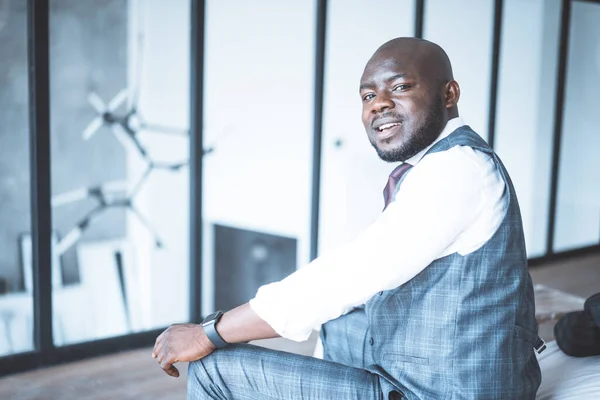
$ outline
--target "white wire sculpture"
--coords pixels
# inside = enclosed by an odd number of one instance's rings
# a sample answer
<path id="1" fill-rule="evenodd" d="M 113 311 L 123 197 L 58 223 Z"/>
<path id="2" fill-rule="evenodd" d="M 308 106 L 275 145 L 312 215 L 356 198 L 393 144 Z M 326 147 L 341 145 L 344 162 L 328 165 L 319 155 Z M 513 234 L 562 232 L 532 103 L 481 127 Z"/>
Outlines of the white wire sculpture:
<path id="1" fill-rule="evenodd" d="M 134 203 L 135 198 L 154 169 L 176 172 L 189 165 L 189 160 L 172 163 L 154 161 L 147 149 L 139 138 L 140 132 L 146 132 L 183 137 L 189 137 L 189 130 L 157 124 L 147 122 L 139 110 L 138 103 L 141 84 L 143 47 L 144 37 L 142 33 L 138 33 L 136 76 L 136 81 L 130 91 L 126 88 L 118 93 L 106 104 L 96 92 L 90 92 L 87 99 L 97 114 L 82 132 L 82 140 L 87 141 L 93 138 L 101 128 L 108 127 L 124 149 L 134 149 L 146 164 L 145 171 L 129 191 L 127 181 L 106 182 L 98 185 L 80 188 L 75 190 L 53 196 L 51 200 L 52 207 L 57 207 L 92 198 L 97 202 L 96 207 L 82 217 L 69 232 L 60 239 L 55 250 L 59 256 L 76 244 L 95 219 L 101 216 L 107 209 L 121 207 L 131 212 L 148 231 L 152 236 L 156 246 L 161 249 L 165 244 L 148 220 L 136 207 Z M 232 133 L 231 126 L 226 126 L 220 131 L 219 140 L 223 140 L 228 134 Z M 214 144 L 203 149 L 202 156 L 212 153 L 214 149 Z M 119 113 L 124 108 L 124 112 Z"/>
<path id="2" fill-rule="evenodd" d="M 133 214 L 137 219 L 149 232 L 158 248 L 162 248 L 165 244 L 148 220 L 135 206 L 135 198 L 154 169 L 177 172 L 188 165 L 188 161 L 172 163 L 154 161 L 147 149 L 139 138 L 140 132 L 149 132 L 186 137 L 189 137 L 189 130 L 148 123 L 142 116 L 138 108 L 141 75 L 142 71 L 141 60 L 143 37 L 140 33 L 138 37 L 138 45 L 140 50 L 138 56 L 136 82 L 131 95 L 128 89 L 123 89 L 106 104 L 97 93 L 92 92 L 88 95 L 87 99 L 96 112 L 95 116 L 82 133 L 83 140 L 88 141 L 103 127 L 108 127 L 125 150 L 133 148 L 139 155 L 146 165 L 145 170 L 129 191 L 127 181 L 106 182 L 98 185 L 80 188 L 75 190 L 53 196 L 51 200 L 52 207 L 57 207 L 92 198 L 98 203 L 93 209 L 80 218 L 72 229 L 60 239 L 55 249 L 58 255 L 61 255 L 78 242 L 94 220 L 98 218 L 107 210 L 113 208 L 124 208 Z M 120 113 L 117 111 L 124 108 L 125 112 Z M 205 153 L 212 152 L 209 148 Z"/>
<path id="3" fill-rule="evenodd" d="M 146 165 L 144 172 L 130 190 L 126 181 L 114 181 L 82 188 L 56 195 L 52 197 L 52 207 L 57 207 L 92 198 L 97 202 L 97 206 L 83 216 L 69 232 L 59 241 L 55 250 L 61 255 L 78 242 L 93 221 L 109 208 L 124 208 L 131 212 L 150 233 L 154 239 L 155 245 L 159 248 L 163 247 L 163 242 L 148 220 L 136 207 L 134 201 L 136 196 L 154 169 L 167 170 L 176 172 L 188 165 L 188 161 L 175 163 L 157 162 L 153 160 L 146 148 L 139 139 L 139 132 L 146 131 L 184 136 L 188 135 L 188 131 L 175 128 L 149 124 L 142 118 L 135 105 L 121 115 L 116 112 L 127 99 L 127 90 L 122 90 L 106 105 L 94 91 L 88 96 L 88 100 L 98 114 L 83 131 L 82 136 L 85 141 L 89 140 L 104 126 L 108 126 L 116 138 L 126 149 L 133 147 L 144 161 Z"/>

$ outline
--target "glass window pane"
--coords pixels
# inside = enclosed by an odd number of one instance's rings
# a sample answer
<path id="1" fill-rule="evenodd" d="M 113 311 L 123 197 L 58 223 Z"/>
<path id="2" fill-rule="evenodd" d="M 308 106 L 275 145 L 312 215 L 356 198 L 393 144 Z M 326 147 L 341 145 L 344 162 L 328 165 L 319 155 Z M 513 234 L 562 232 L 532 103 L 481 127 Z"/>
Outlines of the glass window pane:
<path id="1" fill-rule="evenodd" d="M 189 229 L 188 126 L 189 104 L 189 0 L 161 1 L 110 0 L 102 2 L 51 0 L 50 9 L 52 218 L 55 241 L 53 274 L 54 340 L 58 346 L 152 329 L 188 319 Z"/>
<path id="2" fill-rule="evenodd" d="M 461 88 L 461 96 L 458 106 L 460 114 L 471 127 L 482 137 L 487 140 L 488 136 L 489 95 L 491 71 L 494 2 L 490 0 L 426 0 L 425 9 L 423 37 L 440 45 L 447 53 L 452 63 L 454 76 Z"/>
<path id="3" fill-rule="evenodd" d="M 598 112 L 600 105 L 598 94 L 600 90 L 600 29 L 600 4 L 574 1 L 572 5 L 564 110 L 564 116 L 561 145 L 556 217 L 556 229 L 554 241 L 554 251 L 561 251 L 598 244 L 600 240 L 600 158 L 598 154 L 600 147 L 600 136 L 598 132 Z"/>
<path id="4" fill-rule="evenodd" d="M 315 1 L 241 0 L 214 0 L 206 2 L 206 32 L 204 96 L 204 142 L 207 152 L 204 159 L 203 218 L 204 225 L 203 264 L 203 313 L 238 305 L 253 296 L 260 284 L 280 279 L 308 261 L 310 254 L 310 205 L 313 121 L 315 18 L 316 11 Z"/>
<path id="5" fill-rule="evenodd" d="M 561 0 L 536 0 L 525 2 L 518 0 L 506 0 L 504 4 L 499 70 L 497 109 L 496 118 L 495 149 L 509 171 L 517 193 L 522 215 L 528 254 L 530 258 L 544 255 L 546 251 L 554 121 L 554 114 L 560 26 Z"/>
<path id="6" fill-rule="evenodd" d="M 381 192 L 391 170 L 390 165 L 380 160 L 368 140 L 361 119 L 362 106 L 358 89 L 360 78 L 366 63 L 379 46 L 392 38 L 414 35 L 415 2 L 411 0 L 333 0 L 328 2 L 324 99 L 324 104 L 319 235 L 319 253 L 335 247 L 354 237 L 374 220 L 381 211 L 383 204 Z"/>
<path id="7" fill-rule="evenodd" d="M 11 354 L 34 350 L 33 327 L 31 221 L 30 180 L 30 156 L 28 90 L 27 23 L 26 2 L 18 0 L 0 1 L 0 89 L 0 160 L 0 357 Z"/>

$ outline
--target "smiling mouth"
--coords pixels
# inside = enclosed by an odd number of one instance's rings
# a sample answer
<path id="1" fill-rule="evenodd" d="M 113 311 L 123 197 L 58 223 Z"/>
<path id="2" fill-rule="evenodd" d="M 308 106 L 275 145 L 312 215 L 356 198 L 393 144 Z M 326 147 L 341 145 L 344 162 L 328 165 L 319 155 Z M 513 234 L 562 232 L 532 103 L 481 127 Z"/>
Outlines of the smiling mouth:
<path id="1" fill-rule="evenodd" d="M 382 125 L 375 129 L 379 131 L 379 132 L 383 132 L 391 129 L 401 124 L 399 123 L 388 123 Z"/>
<path id="2" fill-rule="evenodd" d="M 397 123 L 390 123 L 384 124 L 376 128 L 375 127 L 375 131 L 379 140 L 383 140 L 388 139 L 395 135 L 397 133 L 399 126 L 400 128 L 401 123 L 395 122 Z"/>

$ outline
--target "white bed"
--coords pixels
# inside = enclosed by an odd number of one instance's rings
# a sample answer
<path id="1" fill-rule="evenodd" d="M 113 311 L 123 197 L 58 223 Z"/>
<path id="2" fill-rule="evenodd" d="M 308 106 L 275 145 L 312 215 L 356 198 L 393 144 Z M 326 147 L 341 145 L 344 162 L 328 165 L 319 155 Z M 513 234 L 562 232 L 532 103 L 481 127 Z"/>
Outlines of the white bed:
<path id="1" fill-rule="evenodd" d="M 542 373 L 542 383 L 538 391 L 536 398 L 538 400 L 600 400 L 600 356 L 577 358 L 568 356 L 559 349 L 555 341 L 547 343 L 547 348 L 538 357 L 539 362 Z"/>

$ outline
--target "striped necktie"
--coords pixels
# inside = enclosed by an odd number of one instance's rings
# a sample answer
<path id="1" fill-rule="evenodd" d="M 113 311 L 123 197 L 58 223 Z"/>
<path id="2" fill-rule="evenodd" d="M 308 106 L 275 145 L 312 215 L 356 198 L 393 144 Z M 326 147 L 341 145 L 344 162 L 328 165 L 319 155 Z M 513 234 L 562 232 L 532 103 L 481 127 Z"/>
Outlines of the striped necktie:
<path id="1" fill-rule="evenodd" d="M 398 166 L 391 172 L 389 176 L 388 181 L 383 191 L 384 201 L 384 211 L 390 203 L 392 199 L 397 185 L 402 176 L 413 166 L 408 163 L 403 163 Z"/>

